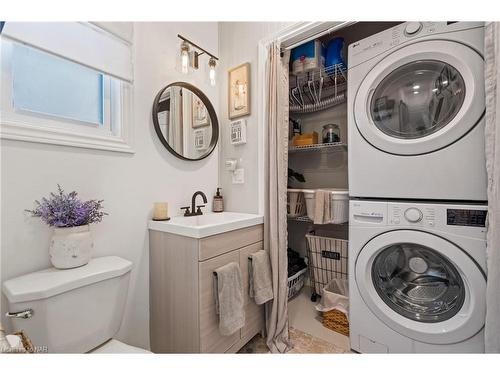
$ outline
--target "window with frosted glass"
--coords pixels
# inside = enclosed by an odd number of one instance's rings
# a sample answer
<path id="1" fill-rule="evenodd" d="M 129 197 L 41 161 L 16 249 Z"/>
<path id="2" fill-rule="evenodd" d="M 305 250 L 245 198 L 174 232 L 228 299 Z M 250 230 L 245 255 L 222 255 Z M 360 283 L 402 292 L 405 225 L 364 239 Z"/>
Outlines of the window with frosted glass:
<path id="1" fill-rule="evenodd" d="M 87 124 L 102 125 L 104 121 L 103 77 L 101 73 L 65 59 L 25 46 L 15 44 L 12 53 L 12 70 L 13 84 L 12 97 L 13 107 L 17 110 L 27 111 L 74 120 Z"/>

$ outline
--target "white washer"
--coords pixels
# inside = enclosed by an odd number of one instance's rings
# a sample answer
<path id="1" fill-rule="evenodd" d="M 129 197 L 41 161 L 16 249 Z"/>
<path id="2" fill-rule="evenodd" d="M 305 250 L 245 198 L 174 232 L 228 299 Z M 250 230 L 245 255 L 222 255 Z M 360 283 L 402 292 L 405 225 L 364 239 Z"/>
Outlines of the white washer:
<path id="1" fill-rule="evenodd" d="M 349 188 L 351 197 L 486 201 L 486 177 L 484 147 L 484 115 L 485 109 L 483 44 L 484 40 L 484 24 L 476 22 L 407 22 L 350 45 L 348 51 L 348 124 L 349 130 L 348 147 Z"/>
<path id="2" fill-rule="evenodd" d="M 374 201 L 366 200 L 351 200 L 350 205 L 349 249 L 350 329 L 351 349 L 366 353 L 382 352 L 417 353 L 450 352 L 471 353 L 484 352 L 484 336 L 486 276 L 486 232 L 485 223 L 487 207 L 482 205 Z"/>

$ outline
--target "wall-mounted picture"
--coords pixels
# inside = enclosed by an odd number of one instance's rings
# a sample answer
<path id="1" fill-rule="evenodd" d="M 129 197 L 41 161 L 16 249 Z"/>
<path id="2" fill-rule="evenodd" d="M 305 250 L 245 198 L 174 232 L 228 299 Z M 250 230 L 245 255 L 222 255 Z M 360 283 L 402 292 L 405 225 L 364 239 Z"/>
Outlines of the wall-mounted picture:
<path id="1" fill-rule="evenodd" d="M 230 119 L 236 118 L 250 114 L 250 63 L 245 63 L 228 71 L 228 114 Z"/>
<path id="2" fill-rule="evenodd" d="M 196 96 L 197 95 L 192 95 L 192 128 L 197 128 L 207 126 L 211 123 L 210 122 L 209 115 L 207 109 L 201 99 Z"/>

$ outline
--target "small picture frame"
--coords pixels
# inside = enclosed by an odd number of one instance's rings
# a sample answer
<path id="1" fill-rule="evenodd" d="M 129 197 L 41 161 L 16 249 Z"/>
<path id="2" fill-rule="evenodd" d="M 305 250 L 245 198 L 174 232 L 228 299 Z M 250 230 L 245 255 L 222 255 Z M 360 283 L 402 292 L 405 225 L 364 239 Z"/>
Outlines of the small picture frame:
<path id="1" fill-rule="evenodd" d="M 196 95 L 192 94 L 192 128 L 198 128 L 210 125 L 210 119 L 208 111 L 202 100 Z"/>
<path id="2" fill-rule="evenodd" d="M 208 147 L 206 133 L 206 129 L 198 129 L 194 131 L 194 146 L 195 150 L 200 151 L 206 150 Z"/>
<path id="3" fill-rule="evenodd" d="M 229 119 L 233 119 L 248 115 L 250 114 L 250 63 L 244 63 L 228 71 L 228 113 Z"/>

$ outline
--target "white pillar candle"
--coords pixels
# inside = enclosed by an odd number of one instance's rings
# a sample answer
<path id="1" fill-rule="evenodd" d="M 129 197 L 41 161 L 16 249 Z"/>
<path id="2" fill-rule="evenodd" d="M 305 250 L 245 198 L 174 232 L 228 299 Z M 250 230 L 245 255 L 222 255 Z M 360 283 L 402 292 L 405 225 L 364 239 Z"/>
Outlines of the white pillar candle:
<path id="1" fill-rule="evenodd" d="M 164 220 L 168 218 L 168 203 L 166 202 L 155 202 L 154 204 L 154 208 L 153 219 L 158 220 Z"/>

